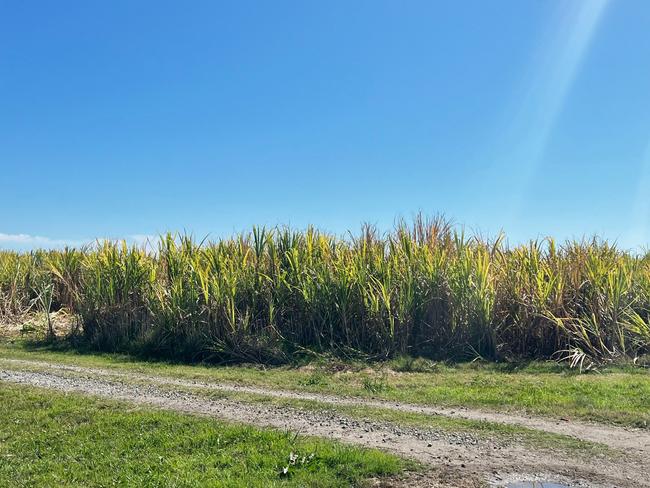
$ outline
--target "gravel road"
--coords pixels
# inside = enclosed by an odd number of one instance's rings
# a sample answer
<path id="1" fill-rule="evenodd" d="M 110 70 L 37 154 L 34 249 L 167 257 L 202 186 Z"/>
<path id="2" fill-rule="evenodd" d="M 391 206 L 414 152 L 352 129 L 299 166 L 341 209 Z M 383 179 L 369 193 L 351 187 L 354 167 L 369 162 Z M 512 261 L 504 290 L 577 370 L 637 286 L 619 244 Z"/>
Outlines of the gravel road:
<path id="1" fill-rule="evenodd" d="M 320 436 L 358 445 L 386 450 L 421 462 L 430 467 L 426 477 L 419 477 L 415 486 L 474 486 L 484 480 L 495 486 L 503 486 L 510 482 L 528 480 L 549 480 L 575 486 L 620 487 L 650 487 L 650 431 L 632 430 L 592 424 L 556 421 L 528 416 L 521 416 L 467 409 L 453 409 L 393 403 L 381 401 L 277 390 L 229 384 L 198 382 L 98 368 L 86 368 L 55 363 L 0 358 L 0 381 L 15 383 L 130 402 L 147 406 L 209 416 L 231 421 L 292 431 L 304 435 Z M 314 400 L 333 405 L 360 405 L 427 414 L 507 423 L 566 435 L 603 444 L 625 452 L 619 456 L 598 456 L 571 455 L 564 451 L 534 450 L 515 439 L 491 439 L 466 433 L 408 427 L 384 422 L 354 419 L 326 410 L 319 411 L 286 407 L 264 403 L 255 403 L 226 398 L 214 399 L 180 390 L 188 387 L 221 391 L 250 393 L 279 398 Z"/>

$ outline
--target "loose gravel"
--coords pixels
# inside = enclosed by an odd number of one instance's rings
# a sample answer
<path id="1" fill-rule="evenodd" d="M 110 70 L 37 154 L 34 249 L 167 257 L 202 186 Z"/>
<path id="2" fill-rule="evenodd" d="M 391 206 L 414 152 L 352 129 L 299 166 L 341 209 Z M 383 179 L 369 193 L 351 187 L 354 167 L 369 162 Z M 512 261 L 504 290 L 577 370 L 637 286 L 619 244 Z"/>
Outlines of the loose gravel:
<path id="1" fill-rule="evenodd" d="M 353 419 L 326 409 L 317 411 L 262 403 L 250 403 L 227 398 L 215 399 L 173 389 L 168 386 L 208 388 L 293 399 L 314 400 L 335 405 L 361 405 L 445 416 L 446 409 L 442 409 L 295 392 L 284 392 L 259 388 L 186 381 L 166 377 L 117 372 L 98 368 L 83 368 L 53 363 L 2 359 L 12 363 L 12 368 L 0 369 L 0 381 L 29 385 L 72 393 L 85 394 L 187 413 L 205 415 L 231 421 L 286 430 L 302 435 L 319 436 L 367 447 L 383 449 L 414 459 L 430 467 L 426 479 L 418 481 L 417 486 L 468 486 L 467 481 L 488 481 L 494 486 L 503 486 L 514 481 L 551 480 L 573 486 L 632 487 L 650 487 L 650 463 L 647 454 L 647 437 L 641 437 L 645 433 L 609 427 L 586 425 L 613 433 L 605 444 L 625 450 L 625 456 L 611 457 L 600 455 L 588 459 L 546 450 L 533 450 L 514 440 L 510 442 L 464 433 L 404 426 L 383 422 Z M 526 427 L 547 426 L 551 420 L 521 417 L 528 420 Z M 454 417 L 475 418 L 475 411 L 466 410 Z M 88 375 L 84 377 L 64 375 L 67 369 Z M 19 370 L 21 365 L 42 368 L 38 371 Z M 593 440 L 593 431 L 587 435 L 575 437 Z M 480 420 L 490 420 L 492 413 Z M 640 438 L 644 443 L 632 444 Z M 138 383 L 128 382 L 137 378 Z"/>

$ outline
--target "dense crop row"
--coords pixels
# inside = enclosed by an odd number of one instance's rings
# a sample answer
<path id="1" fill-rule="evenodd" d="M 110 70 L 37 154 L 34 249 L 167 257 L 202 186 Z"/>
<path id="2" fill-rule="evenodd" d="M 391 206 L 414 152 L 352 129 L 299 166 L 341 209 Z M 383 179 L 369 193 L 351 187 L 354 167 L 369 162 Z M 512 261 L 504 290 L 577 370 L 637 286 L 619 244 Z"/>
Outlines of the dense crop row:
<path id="1" fill-rule="evenodd" d="M 164 236 L 153 251 L 114 242 L 103 242 L 90 249 L 26 253 L 0 252 L 0 315 L 15 315 L 42 306 L 65 307 L 81 318 L 80 342 L 103 350 L 135 351 L 178 359 L 239 359 L 281 361 L 292 351 L 358 351 L 378 358 L 403 353 L 440 357 L 481 356 L 485 358 L 570 356 L 574 358 L 609 359 L 647 353 L 650 347 L 650 256 L 631 255 L 599 240 L 569 242 L 559 247 L 550 239 L 510 248 L 498 239 L 492 242 L 475 237 L 467 238 L 443 221 L 417 219 L 412 226 L 402 225 L 383 237 L 368 226 L 355 238 L 339 239 L 311 229 L 304 231 L 254 229 L 251 233 L 215 243 L 199 243 L 187 237 Z"/>

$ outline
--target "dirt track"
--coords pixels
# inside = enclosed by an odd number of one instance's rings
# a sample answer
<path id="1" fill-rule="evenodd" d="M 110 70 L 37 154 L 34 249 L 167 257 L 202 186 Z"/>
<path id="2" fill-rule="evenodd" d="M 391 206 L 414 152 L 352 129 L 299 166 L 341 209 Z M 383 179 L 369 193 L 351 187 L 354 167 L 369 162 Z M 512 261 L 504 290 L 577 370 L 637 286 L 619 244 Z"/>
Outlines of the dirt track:
<path id="1" fill-rule="evenodd" d="M 496 486 L 519 480 L 549 480 L 577 486 L 637 487 L 650 485 L 650 432 L 582 423 L 560 422 L 526 416 L 516 416 L 465 409 L 452 409 L 401 404 L 226 384 L 187 381 L 166 377 L 122 372 L 97 368 L 86 368 L 39 361 L 10 360 L 2 358 L 0 364 L 0 380 L 132 402 L 161 408 L 222 418 L 228 420 L 295 431 L 305 435 L 313 435 L 336 439 L 350 443 L 387 450 L 419 461 L 432 467 L 426 479 L 421 477 L 417 482 L 420 486 L 474 486 L 485 480 Z M 533 450 L 517 440 L 487 439 L 467 434 L 406 427 L 382 422 L 358 421 L 327 411 L 303 410 L 272 405 L 243 402 L 232 399 L 213 399 L 179 390 L 186 387 L 248 393 L 283 398 L 314 400 L 333 405 L 361 404 L 373 407 L 507 423 L 566 435 L 607 445 L 625 451 L 623 456 L 575 457 L 559 451 Z"/>

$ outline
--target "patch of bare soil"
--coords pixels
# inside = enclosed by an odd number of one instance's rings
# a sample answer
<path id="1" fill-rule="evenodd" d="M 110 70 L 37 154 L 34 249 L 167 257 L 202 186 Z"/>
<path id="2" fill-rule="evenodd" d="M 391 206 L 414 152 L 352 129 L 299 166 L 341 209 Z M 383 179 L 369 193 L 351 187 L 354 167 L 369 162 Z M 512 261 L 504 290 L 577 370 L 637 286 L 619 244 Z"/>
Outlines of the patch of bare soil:
<path id="1" fill-rule="evenodd" d="M 494 486 L 503 486 L 510 482 L 526 480 L 549 480 L 573 486 L 629 487 L 650 486 L 650 468 L 647 453 L 625 440 L 628 433 L 646 446 L 650 434 L 582 423 L 583 430 L 577 429 L 570 431 L 578 438 L 604 438 L 604 429 L 611 434 L 607 445 L 625 449 L 625 456 L 571 456 L 565 452 L 529 449 L 516 442 L 507 442 L 502 439 L 488 439 L 467 434 L 406 427 L 381 422 L 355 420 L 329 411 L 317 411 L 242 402 L 231 399 L 211 399 L 170 388 L 169 385 L 200 386 L 277 396 L 281 393 L 291 393 L 290 398 L 315 399 L 319 401 L 364 403 L 373 406 L 378 403 L 354 399 L 215 384 L 197 383 L 149 375 L 136 375 L 141 379 L 147 379 L 149 384 L 133 384 L 120 377 L 123 373 L 95 368 L 81 368 L 40 362 L 22 361 L 26 364 L 39 365 L 44 368 L 36 372 L 5 368 L 0 370 L 0 380 L 69 392 L 87 394 L 188 413 L 205 415 L 265 427 L 273 427 L 310 435 L 325 437 L 363 446 L 382 449 L 422 462 L 430 468 L 424 473 L 412 473 L 405 479 L 381 480 L 377 486 L 452 486 L 466 488 L 490 483 Z M 557 424 L 547 420 L 523 417 L 533 429 Z M 88 376 L 65 376 L 65 369 L 73 369 Z M 155 387 L 156 383 L 167 384 L 167 388 Z M 385 408 L 392 404 L 378 402 Z M 137 376 L 128 372 L 129 379 Z M 407 408 L 426 408 L 411 405 Z M 408 406 L 394 405 L 399 409 Z"/>

